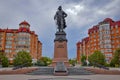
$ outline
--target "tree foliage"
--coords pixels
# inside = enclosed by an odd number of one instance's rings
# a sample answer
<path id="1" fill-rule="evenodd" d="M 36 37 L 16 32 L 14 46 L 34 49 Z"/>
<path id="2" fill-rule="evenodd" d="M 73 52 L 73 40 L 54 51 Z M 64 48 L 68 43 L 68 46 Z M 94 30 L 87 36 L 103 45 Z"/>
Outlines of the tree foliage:
<path id="1" fill-rule="evenodd" d="M 52 59 L 48 57 L 42 57 L 37 61 L 37 65 L 40 66 L 47 66 L 51 64 L 52 63 Z"/>
<path id="2" fill-rule="evenodd" d="M 81 59 L 82 66 L 86 66 L 87 65 L 86 61 L 86 57 L 87 56 L 83 55 L 82 54 Z"/>
<path id="3" fill-rule="evenodd" d="M 113 58 L 110 63 L 110 66 L 115 67 L 120 67 L 120 48 L 116 49 L 116 50 L 114 54 Z"/>
<path id="4" fill-rule="evenodd" d="M 0 62 L 2 65 L 2 67 L 8 67 L 9 65 L 9 61 L 7 57 L 5 56 L 3 52 L 0 52 Z"/>
<path id="5" fill-rule="evenodd" d="M 25 66 L 31 66 L 32 64 L 32 59 L 30 55 L 31 54 L 25 51 L 19 51 L 15 57 L 13 62 L 14 66 L 24 65 L 25 63 Z"/>
<path id="6" fill-rule="evenodd" d="M 76 66 L 74 65 L 78 62 L 77 61 L 76 59 L 69 59 L 69 63 L 73 66 Z"/>
<path id="7" fill-rule="evenodd" d="M 93 65 L 95 63 L 103 65 L 105 64 L 105 56 L 99 51 L 95 51 L 93 54 L 88 57 L 88 59 L 91 65 L 92 64 Z"/>

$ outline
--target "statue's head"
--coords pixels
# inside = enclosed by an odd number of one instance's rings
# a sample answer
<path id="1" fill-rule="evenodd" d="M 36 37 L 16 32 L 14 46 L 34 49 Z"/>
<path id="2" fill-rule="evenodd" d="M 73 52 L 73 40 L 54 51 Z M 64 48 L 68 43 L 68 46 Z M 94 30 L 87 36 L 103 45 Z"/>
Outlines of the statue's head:
<path id="1" fill-rule="evenodd" d="M 58 10 L 62 10 L 62 6 L 60 6 L 59 5 Z"/>

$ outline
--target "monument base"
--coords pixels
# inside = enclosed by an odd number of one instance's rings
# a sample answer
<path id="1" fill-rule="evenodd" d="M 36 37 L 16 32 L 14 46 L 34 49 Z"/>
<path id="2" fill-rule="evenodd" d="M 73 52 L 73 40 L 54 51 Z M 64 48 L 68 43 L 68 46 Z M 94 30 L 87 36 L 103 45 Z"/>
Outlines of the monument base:
<path id="1" fill-rule="evenodd" d="M 64 62 L 64 64 L 66 67 L 70 67 L 70 65 L 68 59 L 60 58 L 54 58 L 52 62 L 52 65 L 54 68 L 57 64 L 57 62 Z"/>
<path id="2" fill-rule="evenodd" d="M 54 75 L 57 76 L 67 76 L 68 75 L 68 71 L 65 65 L 64 66 L 64 62 L 58 62 L 57 61 L 56 66 L 54 69 Z"/>
<path id="3" fill-rule="evenodd" d="M 54 57 L 52 61 L 52 66 L 55 67 L 57 62 L 63 62 L 66 67 L 69 67 L 68 55 L 67 50 L 67 44 L 66 33 L 64 31 L 58 32 L 60 31 L 56 32 L 55 36 L 56 34 L 56 36 L 54 40 Z"/>
<path id="4" fill-rule="evenodd" d="M 68 73 L 64 72 L 58 72 L 54 73 L 54 76 L 68 76 Z"/>
<path id="5" fill-rule="evenodd" d="M 58 41 L 53 42 L 55 43 L 54 46 L 55 44 L 54 49 L 54 57 L 52 62 L 52 66 L 55 67 L 57 62 L 64 62 L 64 65 L 67 67 L 71 66 L 69 64 L 67 52 L 67 42 L 65 41 L 60 42 Z"/>

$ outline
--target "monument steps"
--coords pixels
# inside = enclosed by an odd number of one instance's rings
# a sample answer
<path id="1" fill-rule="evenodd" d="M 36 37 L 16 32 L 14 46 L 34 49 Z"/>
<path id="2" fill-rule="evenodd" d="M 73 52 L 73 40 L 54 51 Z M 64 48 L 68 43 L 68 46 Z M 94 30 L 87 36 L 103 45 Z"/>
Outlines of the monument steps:
<path id="1" fill-rule="evenodd" d="M 54 68 L 52 67 L 41 67 L 36 70 L 30 73 L 26 73 L 29 75 L 54 75 Z M 67 67 L 68 73 L 68 75 L 90 75 L 95 74 L 91 72 L 84 69 L 85 68 L 80 68 L 70 67 L 68 69 Z"/>
<path id="2" fill-rule="evenodd" d="M 28 73 L 26 74 L 33 75 L 53 75 L 54 69 L 53 67 L 41 67 L 36 70 L 30 73 Z"/>
<path id="3" fill-rule="evenodd" d="M 68 75 L 90 75 L 95 74 L 91 72 L 84 69 L 85 68 L 80 68 L 70 67 L 68 69 Z"/>

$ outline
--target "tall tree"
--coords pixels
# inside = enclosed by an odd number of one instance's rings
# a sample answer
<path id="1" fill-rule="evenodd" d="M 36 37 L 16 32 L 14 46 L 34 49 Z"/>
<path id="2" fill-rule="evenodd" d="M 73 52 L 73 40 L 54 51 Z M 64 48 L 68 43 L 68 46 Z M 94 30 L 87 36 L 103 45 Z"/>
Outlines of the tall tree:
<path id="1" fill-rule="evenodd" d="M 69 63 L 73 66 L 75 66 L 76 63 L 77 65 L 77 61 L 74 57 L 73 59 L 69 59 Z"/>
<path id="2" fill-rule="evenodd" d="M 92 64 L 96 63 L 99 64 L 104 65 L 105 63 L 105 56 L 99 51 L 95 51 L 93 54 L 88 57 L 89 62 Z"/>
<path id="3" fill-rule="evenodd" d="M 82 65 L 85 66 L 87 65 L 86 60 L 86 56 L 84 55 L 82 55 L 81 60 Z"/>
<path id="4" fill-rule="evenodd" d="M 4 52 L 0 52 L 0 63 L 2 66 L 3 67 L 8 67 L 9 65 L 9 61 L 7 57 L 5 56 Z"/>
<path id="5" fill-rule="evenodd" d="M 120 48 L 116 49 L 116 50 L 114 54 L 113 59 L 112 59 L 110 64 L 112 67 L 116 67 L 114 66 L 119 67 L 120 65 Z"/>

